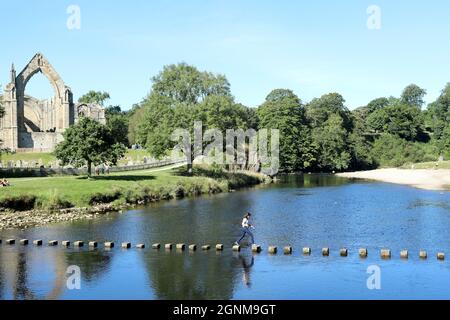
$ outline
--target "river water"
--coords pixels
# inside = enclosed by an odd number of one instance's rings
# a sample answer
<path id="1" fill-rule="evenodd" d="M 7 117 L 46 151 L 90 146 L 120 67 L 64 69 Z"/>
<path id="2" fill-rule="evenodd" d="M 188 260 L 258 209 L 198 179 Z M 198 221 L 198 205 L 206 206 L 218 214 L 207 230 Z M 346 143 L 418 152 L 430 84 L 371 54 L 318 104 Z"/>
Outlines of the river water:
<path id="1" fill-rule="evenodd" d="M 225 194 L 164 202 L 121 214 L 115 214 L 92 221 L 58 224 L 25 230 L 0 231 L 0 239 L 44 239 L 43 247 L 0 245 L 0 299 L 398 299 L 450 299 L 450 192 L 426 191 L 404 186 L 367 182 L 356 182 L 332 176 L 307 175 L 302 177 L 290 177 L 277 184 Z M 231 252 L 231 246 L 240 234 L 239 224 L 245 211 L 253 212 L 256 242 L 265 249 L 258 255 L 253 255 L 248 247 L 237 253 Z M 151 243 L 211 244 L 212 251 L 180 252 L 151 249 Z M 100 244 L 97 250 L 45 246 L 47 240 L 97 240 Z M 103 241 L 145 243 L 148 248 L 124 250 L 120 248 L 104 250 Z M 282 251 L 283 246 L 290 245 L 294 248 L 293 256 L 269 255 L 266 250 L 268 245 L 276 245 Z M 80 289 L 73 288 L 73 278 L 67 271 L 69 266 L 78 266 L 81 273 Z M 391 248 L 393 256 L 390 260 L 381 260 L 379 250 L 383 248 Z M 357 255 L 360 247 L 369 249 L 369 257 L 363 260 Z M 411 254 L 408 260 L 399 259 L 399 251 L 407 248 Z M 436 252 L 447 252 L 447 261 L 437 261 Z M 338 250 L 343 247 L 349 248 L 349 257 L 340 257 Z M 422 249 L 428 251 L 428 260 L 419 260 L 418 253 Z M 219 253 L 214 250 L 215 243 L 225 243 L 225 250 Z M 303 256 L 301 248 L 312 247 L 311 256 Z M 330 257 L 322 257 L 322 247 L 330 247 Z M 367 286 L 368 278 L 374 286 Z"/>

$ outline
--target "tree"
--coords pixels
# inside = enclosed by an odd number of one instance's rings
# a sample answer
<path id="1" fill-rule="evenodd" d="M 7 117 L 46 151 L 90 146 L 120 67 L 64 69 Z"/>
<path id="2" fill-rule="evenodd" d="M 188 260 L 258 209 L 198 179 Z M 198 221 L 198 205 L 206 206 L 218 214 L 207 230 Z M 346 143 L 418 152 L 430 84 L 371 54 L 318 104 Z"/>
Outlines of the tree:
<path id="1" fill-rule="evenodd" d="M 388 106 L 390 102 L 389 99 L 385 98 L 386 97 L 382 97 L 372 100 L 367 106 L 368 110 L 368 114 L 372 113 L 378 110 Z"/>
<path id="2" fill-rule="evenodd" d="M 91 90 L 87 93 L 79 98 L 79 103 L 83 103 L 87 104 L 92 103 L 96 103 L 102 106 L 103 106 L 106 101 L 110 99 L 110 97 L 109 93 Z"/>
<path id="3" fill-rule="evenodd" d="M 306 107 L 307 118 L 312 131 L 312 137 L 316 160 L 314 164 L 316 169 L 327 171 L 340 170 L 344 170 L 349 168 L 351 163 L 351 149 L 349 139 L 349 135 L 353 130 L 354 125 L 351 113 L 345 106 L 345 100 L 339 93 L 331 93 L 312 100 Z"/>
<path id="4" fill-rule="evenodd" d="M 88 175 L 91 176 L 92 172 L 92 165 L 96 166 L 105 163 L 116 165 L 118 160 L 124 156 L 126 149 L 123 144 L 117 143 L 110 129 L 106 126 L 90 118 L 83 117 L 79 122 L 66 130 L 63 135 L 65 140 L 58 144 L 55 150 L 56 157 L 61 161 L 63 165 L 71 165 L 77 167 L 87 166 L 88 170 Z"/>
<path id="5" fill-rule="evenodd" d="M 322 97 L 313 99 L 306 107 L 306 113 L 308 120 L 310 124 L 313 128 L 320 126 L 326 122 L 331 115 L 339 115 L 342 119 L 344 128 L 348 131 L 350 131 L 352 127 L 351 115 L 349 110 L 345 106 L 345 100 L 340 94 L 336 93 L 331 93 L 322 96 Z"/>
<path id="6" fill-rule="evenodd" d="M 223 130 L 247 126 L 247 121 L 253 121 L 254 117 L 244 106 L 235 104 L 234 99 L 231 94 L 229 83 L 223 75 L 215 75 L 209 72 L 201 72 L 194 67 L 184 63 L 166 66 L 159 74 L 153 78 L 153 84 L 151 93 L 141 106 L 143 115 L 136 131 L 136 141 L 143 144 L 154 157 L 163 157 L 178 143 L 170 138 L 176 129 L 187 129 L 191 134 L 191 150 L 185 150 L 188 163 L 188 170 L 191 169 L 194 154 L 193 135 L 195 121 L 202 121 L 204 130 L 212 128 Z"/>
<path id="7" fill-rule="evenodd" d="M 284 89 L 275 89 L 267 97 L 264 103 L 259 107 L 257 112 L 259 117 L 259 127 L 264 129 L 276 129 L 280 130 L 280 169 L 290 172 L 302 170 L 309 168 L 314 160 L 313 151 L 307 125 L 306 124 L 305 111 L 300 99 L 290 90 Z"/>
<path id="8" fill-rule="evenodd" d="M 418 140 L 423 132 L 423 116 L 421 112 L 417 107 L 404 104 L 400 104 L 398 105 L 392 105 L 376 111 L 367 118 L 367 123 L 370 128 L 378 133 L 387 133 L 399 136 L 400 137 L 409 141 Z"/>
<path id="9" fill-rule="evenodd" d="M 414 84 L 411 84 L 404 89 L 401 96 L 401 102 L 404 104 L 421 109 L 425 102 L 424 103 L 424 98 L 427 92 L 427 91 Z"/>
<path id="10" fill-rule="evenodd" d="M 208 96 L 214 95 L 223 96 L 231 96 L 230 85 L 225 76 L 221 75 L 216 75 L 209 72 L 201 72 L 193 66 L 183 63 L 165 66 L 159 74 L 153 78 L 152 94 L 160 95 L 168 98 L 175 102 L 190 104 L 196 104 L 201 102 Z"/>
<path id="11" fill-rule="evenodd" d="M 106 119 L 106 125 L 110 130 L 116 142 L 127 146 L 129 145 L 128 136 L 128 129 L 129 125 L 128 122 L 128 118 L 125 114 L 120 113 L 116 114 L 107 114 Z"/>
<path id="12" fill-rule="evenodd" d="M 332 114 L 325 123 L 320 126 L 313 129 L 312 133 L 314 144 L 317 148 L 316 163 L 318 169 L 328 171 L 338 170 L 340 171 L 348 169 L 350 165 L 351 157 L 348 142 L 348 133 L 345 127 L 343 118 L 337 114 Z"/>

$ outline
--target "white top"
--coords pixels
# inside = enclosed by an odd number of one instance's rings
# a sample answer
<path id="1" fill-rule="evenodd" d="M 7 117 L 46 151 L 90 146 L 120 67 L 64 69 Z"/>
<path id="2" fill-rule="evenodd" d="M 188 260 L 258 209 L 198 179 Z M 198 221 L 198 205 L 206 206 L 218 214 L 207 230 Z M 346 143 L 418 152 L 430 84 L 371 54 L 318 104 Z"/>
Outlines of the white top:
<path id="1" fill-rule="evenodd" d="M 249 222 L 249 220 L 245 217 L 242 222 L 242 227 L 244 228 L 248 228 L 250 227 Z"/>

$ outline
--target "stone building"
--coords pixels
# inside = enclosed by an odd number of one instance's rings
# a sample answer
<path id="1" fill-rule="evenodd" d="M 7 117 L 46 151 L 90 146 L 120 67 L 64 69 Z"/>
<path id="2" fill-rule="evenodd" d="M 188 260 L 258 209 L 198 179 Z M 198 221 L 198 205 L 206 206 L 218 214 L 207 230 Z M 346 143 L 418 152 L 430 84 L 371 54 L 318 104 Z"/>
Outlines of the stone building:
<path id="1" fill-rule="evenodd" d="M 96 104 L 74 104 L 72 91 L 64 82 L 53 67 L 42 54 L 38 52 L 17 76 L 13 63 L 10 73 L 10 82 L 5 87 L 2 102 L 6 114 L 0 121 L 0 139 L 2 143 L 1 147 L 17 152 L 34 151 L 52 151 L 63 138 L 62 133 L 83 116 L 91 117 L 102 123 L 106 122 L 104 108 Z M 39 71 L 47 77 L 54 89 L 55 96 L 48 100 L 40 100 L 25 94 L 25 89 L 28 82 Z"/>

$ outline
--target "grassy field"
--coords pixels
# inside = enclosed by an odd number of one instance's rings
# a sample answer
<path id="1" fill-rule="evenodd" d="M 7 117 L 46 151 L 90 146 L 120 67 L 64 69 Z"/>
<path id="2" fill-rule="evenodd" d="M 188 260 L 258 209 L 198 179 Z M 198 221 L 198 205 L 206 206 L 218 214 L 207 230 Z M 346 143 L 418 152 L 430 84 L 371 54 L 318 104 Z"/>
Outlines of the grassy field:
<path id="1" fill-rule="evenodd" d="M 11 160 L 15 162 L 19 160 L 26 161 L 26 162 L 43 160 L 41 161 L 46 167 L 52 162 L 56 160 L 56 157 L 51 153 L 27 152 L 29 153 L 21 153 L 1 154 L 0 162 L 6 163 Z M 119 164 L 123 165 L 127 163 L 130 158 L 134 162 L 138 161 L 142 161 L 145 156 L 149 157 L 148 151 L 142 150 L 128 150 L 127 153 L 123 159 L 119 161 Z"/>
<path id="2" fill-rule="evenodd" d="M 0 188 L 0 207 L 17 210 L 42 209 L 59 209 L 73 207 L 84 207 L 102 203 L 125 204 L 135 204 L 141 202 L 151 202 L 165 199 L 180 198 L 186 196 L 224 192 L 241 187 L 255 185 L 264 181 L 265 177 L 257 174 L 214 172 L 198 168 L 194 172 L 194 176 L 186 176 L 184 168 L 158 169 L 111 174 L 111 175 L 92 178 L 67 176 L 43 178 L 22 178 L 10 179 L 11 187 Z"/>
<path id="3" fill-rule="evenodd" d="M 450 169 L 450 161 L 445 161 L 441 162 L 435 162 L 419 163 L 413 164 L 415 165 L 410 164 L 402 166 L 403 169 L 411 169 L 413 165 L 414 167 L 414 169 Z"/>

